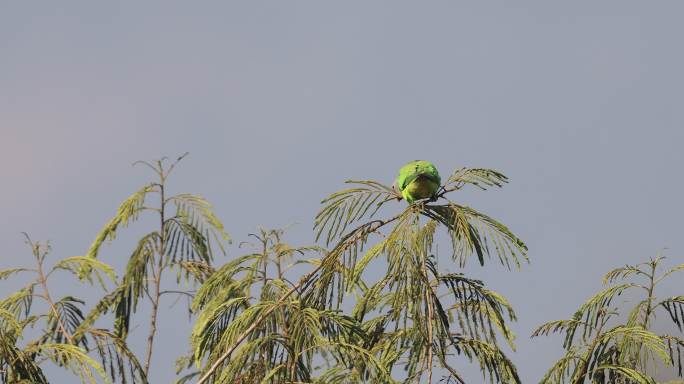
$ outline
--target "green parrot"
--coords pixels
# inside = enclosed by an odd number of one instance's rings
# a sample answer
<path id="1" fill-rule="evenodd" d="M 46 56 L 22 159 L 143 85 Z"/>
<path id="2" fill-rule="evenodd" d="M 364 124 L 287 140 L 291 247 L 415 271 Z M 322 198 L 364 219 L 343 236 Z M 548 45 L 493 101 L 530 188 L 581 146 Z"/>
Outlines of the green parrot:
<path id="1" fill-rule="evenodd" d="M 441 178 L 435 166 L 431 162 L 420 160 L 415 160 L 405 165 L 399 170 L 399 174 L 393 187 L 396 191 L 400 192 L 403 198 L 409 203 L 422 199 L 430 198 L 434 197 L 441 185 Z"/>

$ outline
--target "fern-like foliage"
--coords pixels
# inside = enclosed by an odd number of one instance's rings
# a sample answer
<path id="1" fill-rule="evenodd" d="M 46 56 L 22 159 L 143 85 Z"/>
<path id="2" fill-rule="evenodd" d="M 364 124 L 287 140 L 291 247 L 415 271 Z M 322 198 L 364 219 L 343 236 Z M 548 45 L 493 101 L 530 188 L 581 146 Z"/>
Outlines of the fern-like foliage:
<path id="1" fill-rule="evenodd" d="M 71 371 L 83 383 L 95 383 L 104 381 L 146 383 L 146 376 L 139 362 L 123 340 L 105 330 L 95 329 L 84 313 L 85 301 L 77 297 L 68 295 L 60 298 L 53 298 L 48 287 L 50 277 L 56 272 L 69 271 L 79 278 L 81 284 L 99 285 L 104 289 L 115 281 L 116 277 L 111 267 L 102 262 L 84 257 L 71 257 L 60 260 L 48 269 L 45 262 L 50 248 L 48 243 L 33 242 L 26 235 L 27 243 L 31 247 L 35 262 L 35 268 L 22 268 L 0 271 L 1 276 L 33 275 L 33 279 L 23 288 L 0 300 L 0 381 L 8 383 L 49 383 L 42 367 L 48 361 Z M 28 339 L 27 328 L 38 326 L 42 330 L 36 338 Z M 36 313 L 34 300 L 41 301 L 47 309 L 47 313 Z"/>
<path id="2" fill-rule="evenodd" d="M 650 331 L 658 311 L 666 312 L 681 332 L 681 295 L 660 300 L 656 297 L 656 287 L 665 278 L 676 272 L 683 270 L 682 266 L 677 266 L 659 275 L 658 269 L 664 258 L 659 256 L 639 265 L 629 265 L 612 270 L 604 276 L 603 283 L 608 286 L 581 305 L 571 319 L 548 322 L 534 330 L 533 337 L 557 333 L 564 334 L 563 346 L 566 351 L 565 356 L 556 362 L 547 372 L 539 383 L 570 383 L 574 384 L 591 383 L 605 384 L 612 383 L 633 383 L 646 384 L 655 383 L 652 376 L 660 364 L 668 368 L 674 366 L 678 375 L 682 378 L 682 350 L 684 342 L 679 336 L 656 334 Z M 626 312 L 614 305 L 615 298 L 627 291 L 643 292 L 643 299 L 639 300 Z M 619 316 L 622 312 L 627 316 Z"/>
<path id="3" fill-rule="evenodd" d="M 195 296 L 192 308 L 199 315 L 191 337 L 192 353 L 188 358 L 180 360 L 180 367 L 191 370 L 178 380 L 183 383 L 205 372 L 192 372 L 192 363 L 207 367 L 219 364 L 216 374 L 205 382 L 218 383 L 286 383 L 301 382 L 340 383 L 361 382 L 361 373 L 352 367 L 362 361 L 368 366 L 367 375 L 377 382 L 392 383 L 390 375 L 375 356 L 359 345 L 366 338 L 361 324 L 352 317 L 335 310 L 322 309 L 307 305 L 298 293 L 292 294 L 285 302 L 278 299 L 292 287 L 290 269 L 297 265 L 309 253 L 325 253 L 319 247 L 292 247 L 283 241 L 283 230 L 262 230 L 253 236 L 257 241 L 248 244 L 255 251 L 227 263 L 208 276 Z M 236 343 L 240 335 L 261 318 L 263 322 L 231 354 L 229 359 L 221 360 L 222 353 Z"/>
<path id="4" fill-rule="evenodd" d="M 521 382 L 513 364 L 498 346 L 497 334 L 502 337 L 513 347 L 514 336 L 506 323 L 516 319 L 513 309 L 504 297 L 486 288 L 483 282 L 469 278 L 461 273 L 440 273 L 434 251 L 434 234 L 440 223 L 433 221 L 420 225 L 418 216 L 414 214 L 410 220 L 398 223 L 386 238 L 367 252 L 366 257 L 384 257 L 388 267 L 385 275 L 372 285 L 358 288 L 361 296 L 352 314 L 364 324 L 364 329 L 373 335 L 372 340 L 365 346 L 376 352 L 388 371 L 401 366 L 407 374 L 406 382 L 432 382 L 432 367 L 440 367 L 450 373 L 445 380 L 465 383 L 458 371 L 456 361 L 452 356 L 460 356 L 478 365 L 486 379 L 494 382 L 515 383 Z M 356 265 L 353 276 L 362 276 L 369 261 L 365 258 Z"/>
<path id="5" fill-rule="evenodd" d="M 451 258 L 458 267 L 464 267 L 471 256 L 476 255 L 481 266 L 492 255 L 508 268 L 519 267 L 527 258 L 527 247 L 506 226 L 479 211 L 447 199 L 447 194 L 471 185 L 483 190 L 492 187 L 500 187 L 508 181 L 504 175 L 494 170 L 462 168 L 452 174 L 433 199 L 401 204 L 404 208 L 397 215 L 383 218 L 382 211 L 401 197 L 389 187 L 375 181 L 347 181 L 355 187 L 336 192 L 322 201 L 323 207 L 316 217 L 314 228 L 317 236 L 335 245 L 323 259 L 315 276 L 303 286 L 303 297 L 309 305 L 319 308 L 340 309 L 346 292 L 355 293 L 359 299 L 352 314 L 361 324 L 369 339 L 363 345 L 373 353 L 389 372 L 398 367 L 405 369 L 405 382 L 432 382 L 432 367 L 441 367 L 449 373 L 445 380 L 464 382 L 454 365 L 454 356 L 461 356 L 479 365 L 486 379 L 496 382 L 514 383 L 519 381 L 515 367 L 499 348 L 497 334 L 512 346 L 514 337 L 506 323 L 515 319 L 515 313 L 504 297 L 486 288 L 482 282 L 468 278 L 461 273 L 442 273 L 438 267 L 434 239 L 439 229 L 445 229 L 451 242 Z M 387 272 L 368 281 L 366 268 L 378 260 L 387 264 Z M 369 247 L 374 234 L 380 234 L 380 241 Z M 363 364 L 356 368 L 363 372 Z M 357 226 L 350 230 L 354 222 Z"/>
<path id="6" fill-rule="evenodd" d="M 324 237 L 327 244 L 337 241 L 330 258 L 336 260 L 348 269 L 352 269 L 370 234 L 389 224 L 394 224 L 396 229 L 419 217 L 441 224 L 447 231 L 452 243 L 452 257 L 462 268 L 470 256 L 475 255 L 483 266 L 487 257 L 495 255 L 501 263 L 509 268 L 513 266 L 519 267 L 522 261 L 527 261 L 527 246 L 504 225 L 489 216 L 467 206 L 454 203 L 445 197 L 448 193 L 462 189 L 465 185 L 472 185 L 483 190 L 493 186 L 500 187 L 507 182 L 507 178 L 498 171 L 486 169 L 462 168 L 455 171 L 448 179 L 434 199 L 418 201 L 408 206 L 398 215 L 388 219 L 375 218 L 388 203 L 401 198 L 392 188 L 375 181 L 346 181 L 356 187 L 337 192 L 322 201 L 323 207 L 316 217 L 314 227 L 317 237 Z M 364 220 L 368 221 L 352 230 L 347 230 L 350 224 Z M 330 268 L 342 271 L 339 266 L 331 261 Z"/>
<path id="7" fill-rule="evenodd" d="M 322 201 L 323 207 L 315 219 L 316 241 L 324 236 L 326 245 L 328 245 L 347 230 L 348 226 L 366 217 L 372 217 L 386 203 L 399 197 L 391 188 L 373 180 L 349 180 L 345 182 L 355 187 L 342 190 L 331 195 Z"/>
<path id="8" fill-rule="evenodd" d="M 103 297 L 94 310 L 86 316 L 84 321 L 91 324 L 107 312 L 114 314 L 113 335 L 124 340 L 128 335 L 132 318 L 142 302 L 150 304 L 151 311 L 144 368 L 146 375 L 150 367 L 161 299 L 166 294 L 192 296 L 194 292 L 181 289 L 173 290 L 165 289 L 165 276 L 172 276 L 169 272 L 175 272 L 176 283 L 184 282 L 191 285 L 202 283 L 213 270 L 214 248 L 225 254 L 224 243 L 231 241 L 222 223 L 213 212 L 211 204 L 201 196 L 184 193 L 173 195 L 168 193 L 167 179 L 184 154 L 168 166 L 163 159 L 150 163 L 142 161 L 135 163 L 150 167 L 158 179 L 147 184 L 121 203 L 116 214 L 97 235 L 85 257 L 95 263 L 104 241 L 114 239 L 119 230 L 139 218 L 141 214 L 148 213 L 157 218 L 159 225 L 141 237 L 130 254 L 124 273 L 115 290 Z"/>

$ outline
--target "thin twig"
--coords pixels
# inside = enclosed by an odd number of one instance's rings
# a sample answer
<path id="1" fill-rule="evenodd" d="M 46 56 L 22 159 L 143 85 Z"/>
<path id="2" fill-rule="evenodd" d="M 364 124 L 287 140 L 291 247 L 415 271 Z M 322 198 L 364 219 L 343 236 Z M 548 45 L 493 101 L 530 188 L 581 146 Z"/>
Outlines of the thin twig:
<path id="1" fill-rule="evenodd" d="M 145 376 L 148 377 L 153 349 L 153 344 L 156 332 L 158 311 L 161 294 L 161 285 L 162 273 L 164 269 L 164 250 L 166 237 L 165 226 L 165 190 L 164 188 L 166 175 L 163 168 L 162 160 L 158 160 L 160 182 L 159 183 L 160 204 L 159 217 L 160 221 L 159 242 L 159 246 L 157 253 L 159 258 L 156 273 L 154 267 L 152 272 L 154 277 L 155 289 L 154 296 L 152 296 L 152 312 L 150 318 L 150 331 L 147 340 L 147 347 L 146 358 L 144 368 Z"/>

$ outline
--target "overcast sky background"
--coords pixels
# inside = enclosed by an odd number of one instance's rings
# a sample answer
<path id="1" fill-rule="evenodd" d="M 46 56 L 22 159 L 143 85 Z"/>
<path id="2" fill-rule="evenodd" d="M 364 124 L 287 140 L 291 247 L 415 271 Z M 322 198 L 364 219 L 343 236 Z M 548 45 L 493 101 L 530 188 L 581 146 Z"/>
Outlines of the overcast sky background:
<path id="1" fill-rule="evenodd" d="M 488 213 L 504 222 L 529 245 L 531 264 L 513 273 L 491 262 L 484 269 L 472 264 L 467 270 L 507 296 L 517 311 L 518 352 L 512 355 L 525 382 L 534 383 L 561 353 L 561 338 L 528 339 L 533 328 L 545 321 L 568 317 L 583 300 L 599 289 L 602 274 L 613 267 L 646 260 L 664 248 L 670 264 L 683 262 L 682 220 L 684 97 L 683 3 L 678 1 L 468 2 L 352 2 L 277 1 L 223 2 L 46 2 L 0 2 L 0 199 L 3 213 L 0 222 L 0 269 L 31 262 L 20 231 L 52 241 L 54 259 L 83 254 L 99 229 L 113 215 L 119 202 L 149 179 L 147 170 L 129 166 L 133 161 L 190 153 L 171 181 L 171 190 L 203 194 L 212 202 L 231 235 L 240 242 L 259 225 L 275 227 L 298 223 L 290 232 L 289 241 L 299 245 L 313 242 L 311 224 L 321 198 L 340 188 L 347 178 L 371 178 L 390 183 L 401 165 L 413 159 L 433 160 L 444 176 L 460 166 L 497 168 L 512 180 L 503 190 L 452 195 L 452 199 Z M 164 312 L 150 382 L 167 383 L 174 379 L 173 360 L 185 351 L 188 322 L 181 306 Z M 116 245 L 104 249 L 103 260 L 121 267 L 144 225 L 131 227 Z M 54 282 L 56 289 L 71 288 L 65 275 Z M 138 318 L 135 323 L 145 328 L 148 319 Z M 229 258 L 242 252 L 232 245 Z M 2 295 L 11 288 L 4 282 Z"/>

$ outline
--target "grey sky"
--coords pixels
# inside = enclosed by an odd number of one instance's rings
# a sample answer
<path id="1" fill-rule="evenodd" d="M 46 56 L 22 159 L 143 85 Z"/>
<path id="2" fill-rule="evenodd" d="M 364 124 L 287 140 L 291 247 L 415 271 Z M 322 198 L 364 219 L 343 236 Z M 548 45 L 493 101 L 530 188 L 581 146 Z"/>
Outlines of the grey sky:
<path id="1" fill-rule="evenodd" d="M 191 152 L 171 181 L 175 190 L 199 193 L 211 200 L 235 240 L 243 240 L 257 225 L 276 226 L 299 223 L 291 232 L 291 243 L 311 243 L 311 221 L 323 196 L 340 188 L 346 178 L 375 178 L 389 183 L 401 164 L 419 158 L 433 161 L 444 175 L 461 166 L 490 167 L 503 171 L 513 181 L 502 190 L 452 197 L 499 218 L 528 243 L 532 264 L 512 273 L 492 263 L 483 269 L 471 264 L 469 271 L 508 296 L 518 313 L 518 353 L 512 354 L 525 382 L 534 382 L 560 353 L 560 338 L 528 339 L 533 328 L 545 321 L 564 317 L 599 287 L 601 273 L 614 266 L 642 261 L 665 247 L 671 263 L 682 262 L 682 173 L 684 133 L 684 52 L 682 48 L 684 3 L 675 1 L 379 2 L 186 2 L 14 2 L 0 3 L 0 172 L 3 219 L 0 223 L 0 268 L 20 264 L 30 256 L 18 232 L 53 241 L 54 258 L 83 254 L 99 228 L 112 216 L 119 202 L 147 179 L 146 171 L 128 166 L 134 161 Z M 151 380 L 170 383 L 172 361 L 185 350 L 186 319 L 179 307 L 164 317 Z M 122 246 L 108 248 L 103 260 L 116 265 L 128 255 L 137 226 L 121 238 Z M 231 246 L 231 257 L 241 251 Z"/>

